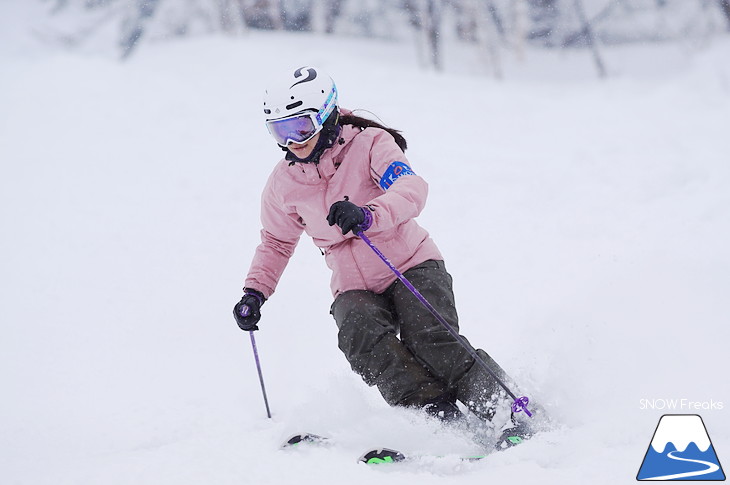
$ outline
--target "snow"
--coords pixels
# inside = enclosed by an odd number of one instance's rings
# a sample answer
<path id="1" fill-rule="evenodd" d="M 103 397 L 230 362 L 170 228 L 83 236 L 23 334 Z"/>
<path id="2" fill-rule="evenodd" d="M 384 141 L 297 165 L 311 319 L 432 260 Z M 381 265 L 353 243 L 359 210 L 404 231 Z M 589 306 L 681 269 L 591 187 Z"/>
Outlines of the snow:
<path id="1" fill-rule="evenodd" d="M 660 415 L 677 410 L 640 409 L 640 399 L 673 398 L 730 403 L 725 375 L 730 317 L 730 151 L 726 140 L 730 111 L 730 40 L 726 37 L 696 48 L 673 44 L 605 49 L 611 79 L 598 81 L 587 52 L 528 52 L 524 65 L 504 54 L 505 81 L 492 80 L 477 63 L 458 63 L 478 54 L 452 47 L 445 75 L 421 70 L 412 45 L 254 31 L 241 38 L 209 37 L 146 45 L 124 64 L 98 53 L 59 50 L 25 40 L 0 51 L 1 273 L 0 476 L 3 484 L 150 484 L 411 483 L 494 483 L 517 479 L 529 483 L 632 483 Z M 337 80 L 343 107 L 368 109 L 407 135 L 412 168 L 430 182 L 430 201 L 420 220 L 438 243 L 454 278 L 463 334 L 490 353 L 548 408 L 560 425 L 532 441 L 478 463 L 460 463 L 454 457 L 377 470 L 355 463 L 362 451 L 383 445 L 415 454 L 474 454 L 474 444 L 411 413 L 389 407 L 354 375 L 337 348 L 335 326 L 330 314 L 329 273 L 318 250 L 304 237 L 274 296 L 265 306 L 257 340 L 274 419 L 266 418 L 248 336 L 239 331 L 230 315 L 258 239 L 258 194 L 279 155 L 260 120 L 261 95 L 268 72 L 304 63 L 322 66 Z M 700 412 L 720 458 L 730 449 L 730 425 L 725 408 Z M 335 447 L 279 451 L 281 441 L 299 430 L 329 435 Z M 20 35 L 18 28 L 0 31 L 5 45 Z"/>

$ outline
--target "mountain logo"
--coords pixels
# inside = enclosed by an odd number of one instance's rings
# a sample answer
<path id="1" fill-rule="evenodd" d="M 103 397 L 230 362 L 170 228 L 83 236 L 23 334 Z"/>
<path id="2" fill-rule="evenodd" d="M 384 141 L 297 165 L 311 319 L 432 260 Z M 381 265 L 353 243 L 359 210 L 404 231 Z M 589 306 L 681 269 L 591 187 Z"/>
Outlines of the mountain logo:
<path id="1" fill-rule="evenodd" d="M 698 415 L 688 415 L 668 414 L 661 417 L 636 478 L 640 481 L 647 480 L 661 481 L 672 480 L 693 480 L 724 481 L 726 477 L 711 442 L 702 418 Z"/>

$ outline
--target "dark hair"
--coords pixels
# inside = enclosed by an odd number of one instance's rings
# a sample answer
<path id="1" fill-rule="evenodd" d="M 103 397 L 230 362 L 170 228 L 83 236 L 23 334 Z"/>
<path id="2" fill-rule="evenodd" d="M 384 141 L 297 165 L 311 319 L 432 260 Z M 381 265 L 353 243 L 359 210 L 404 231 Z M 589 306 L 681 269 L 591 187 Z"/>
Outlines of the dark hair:
<path id="1" fill-rule="evenodd" d="M 363 129 L 370 127 L 380 128 L 388 132 L 395 140 L 400 149 L 405 152 L 407 148 L 407 142 L 400 131 L 383 125 L 375 121 L 352 114 L 345 115 L 341 115 L 339 121 L 340 125 L 351 125 Z"/>

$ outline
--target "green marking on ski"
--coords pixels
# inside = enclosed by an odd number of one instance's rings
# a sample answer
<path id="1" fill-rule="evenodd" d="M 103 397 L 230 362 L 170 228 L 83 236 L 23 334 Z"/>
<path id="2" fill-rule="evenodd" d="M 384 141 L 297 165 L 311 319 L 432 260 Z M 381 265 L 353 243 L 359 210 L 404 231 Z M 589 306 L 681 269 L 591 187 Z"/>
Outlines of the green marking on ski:
<path id="1" fill-rule="evenodd" d="M 432 459 L 442 459 L 455 458 L 462 461 L 478 461 L 487 457 L 488 455 L 459 456 L 447 455 L 429 455 L 421 455 L 405 456 L 400 459 L 395 459 L 391 456 L 387 456 L 382 458 L 374 457 L 365 462 L 367 464 L 386 464 L 417 460 Z"/>
<path id="2" fill-rule="evenodd" d="M 375 464 L 392 463 L 394 462 L 393 458 L 389 456 L 384 457 L 386 458 L 372 458 L 367 461 L 367 464 Z"/>

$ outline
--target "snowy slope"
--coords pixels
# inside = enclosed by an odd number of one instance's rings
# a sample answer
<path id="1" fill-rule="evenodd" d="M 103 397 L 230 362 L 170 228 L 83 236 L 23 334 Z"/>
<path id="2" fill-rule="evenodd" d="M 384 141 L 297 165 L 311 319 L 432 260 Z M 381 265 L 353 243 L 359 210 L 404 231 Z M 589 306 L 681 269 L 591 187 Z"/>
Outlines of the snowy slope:
<path id="1" fill-rule="evenodd" d="M 700 410 L 721 461 L 730 448 L 726 347 L 730 310 L 730 150 L 725 140 L 730 119 L 729 39 L 690 52 L 685 45 L 606 51 L 613 79 L 598 82 L 586 53 L 530 53 L 527 66 L 506 59 L 504 83 L 477 73 L 437 74 L 420 71 L 411 46 L 294 35 L 255 33 L 236 39 L 212 38 L 151 45 L 123 64 L 98 55 L 3 49 L 0 101 L 1 328 L 0 481 L 5 484 L 123 484 L 404 483 L 496 483 L 519 478 L 527 483 L 631 483 L 662 411 L 639 409 L 640 398 L 673 398 L 725 402 L 725 410 Z M 476 465 L 446 460 L 397 469 L 370 469 L 354 462 L 369 447 L 388 446 L 421 453 L 472 453 L 474 445 L 405 411 L 390 409 L 352 373 L 337 348 L 326 267 L 317 249 L 304 238 L 274 297 L 265 305 L 258 342 L 274 418 L 266 420 L 248 337 L 237 329 L 230 315 L 258 239 L 258 194 L 279 154 L 258 117 L 266 73 L 294 64 L 322 65 L 337 79 L 343 107 L 368 109 L 407 134 L 411 165 L 431 183 L 430 202 L 420 220 L 443 250 L 455 282 L 463 333 L 501 362 L 561 421 L 558 430 Z M 301 429 L 333 436 L 336 447 L 288 453 L 276 450 L 281 440 Z"/>

